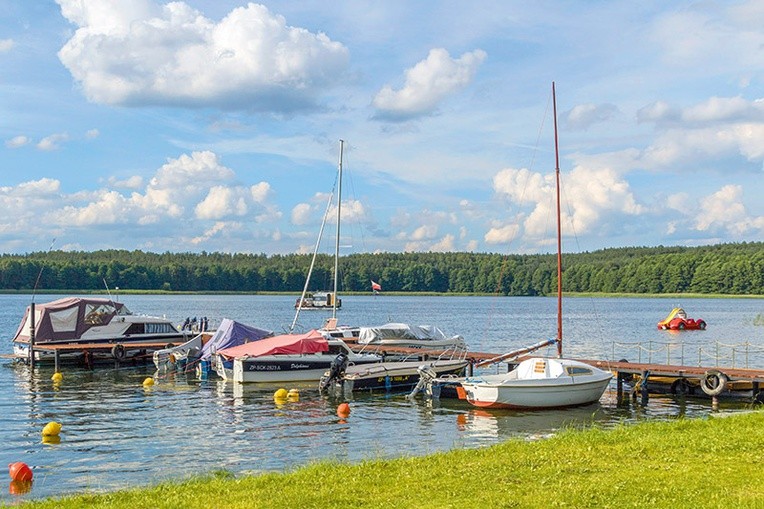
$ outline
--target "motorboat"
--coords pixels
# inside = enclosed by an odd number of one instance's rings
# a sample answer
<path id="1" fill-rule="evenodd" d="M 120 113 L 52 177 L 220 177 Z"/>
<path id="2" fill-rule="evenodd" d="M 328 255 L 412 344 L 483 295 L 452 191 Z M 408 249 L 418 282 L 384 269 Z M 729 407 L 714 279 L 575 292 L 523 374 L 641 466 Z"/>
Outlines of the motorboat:
<path id="1" fill-rule="evenodd" d="M 411 389 L 419 383 L 425 372 L 429 381 L 438 377 L 458 377 L 463 375 L 468 362 L 463 355 L 452 358 L 445 357 L 425 360 L 415 359 L 364 364 L 349 365 L 348 360 L 344 355 L 340 354 L 319 381 L 319 392 L 330 392 L 341 395 L 348 392 L 357 391 L 378 391 L 393 392 Z"/>
<path id="2" fill-rule="evenodd" d="M 153 352 L 153 361 L 157 369 L 166 371 L 171 370 L 185 370 L 193 365 L 198 360 L 204 346 L 210 341 L 213 336 L 213 332 L 202 332 L 182 344 L 161 349 Z"/>
<path id="3" fill-rule="evenodd" d="M 266 338 L 234 347 L 218 350 L 215 356 L 214 368 L 218 375 L 227 380 L 240 383 L 260 383 L 318 381 L 330 366 L 331 362 L 341 353 L 347 356 L 350 362 L 354 364 L 377 363 L 382 361 L 382 356 L 375 354 L 359 354 L 352 351 L 345 342 L 337 338 L 328 338 L 316 330 L 312 330 L 304 334 L 286 334 Z"/>
<path id="4" fill-rule="evenodd" d="M 273 331 L 252 326 L 225 317 L 211 338 L 204 343 L 199 354 L 195 368 L 198 376 L 203 379 L 208 377 L 213 372 L 217 372 L 212 365 L 217 362 L 216 355 L 218 351 L 261 340 L 274 335 Z M 224 360 L 222 369 L 233 369 L 231 360 Z"/>
<path id="5" fill-rule="evenodd" d="M 336 297 L 334 292 L 316 291 L 318 292 L 308 292 L 296 300 L 294 307 L 297 309 L 311 310 L 312 309 L 326 309 L 341 308 L 342 299 Z"/>
<path id="6" fill-rule="evenodd" d="M 114 347 L 105 355 L 122 361 L 131 351 L 139 351 L 125 347 L 141 343 L 173 343 L 186 342 L 189 338 L 189 333 L 178 329 L 169 319 L 132 313 L 123 303 L 104 298 L 84 297 L 69 297 L 42 304 L 31 304 L 27 308 L 16 333 L 13 338 L 14 355 L 19 359 L 28 360 L 31 333 L 34 328 L 34 346 L 46 347 L 60 345 L 88 345 L 113 343 Z M 61 359 L 81 358 L 84 354 L 76 348 L 59 353 Z M 35 350 L 35 361 L 54 360 L 54 354 L 44 350 Z M 34 321 L 30 319 L 32 306 L 34 309 Z"/>
<path id="7" fill-rule="evenodd" d="M 358 337 L 358 345 L 365 345 L 383 347 L 420 348 L 437 349 L 446 349 L 451 348 L 466 349 L 466 345 L 462 336 L 458 335 L 448 336 L 440 328 L 430 325 L 422 325 L 416 326 L 403 323 L 389 323 L 376 327 L 360 327 Z"/>

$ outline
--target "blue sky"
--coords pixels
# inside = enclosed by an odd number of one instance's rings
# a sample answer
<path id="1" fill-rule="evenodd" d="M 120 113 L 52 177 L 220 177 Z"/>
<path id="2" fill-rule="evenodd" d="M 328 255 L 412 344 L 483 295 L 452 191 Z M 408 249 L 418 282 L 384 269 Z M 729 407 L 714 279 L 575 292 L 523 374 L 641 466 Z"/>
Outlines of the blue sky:
<path id="1" fill-rule="evenodd" d="M 462 251 L 516 253 L 551 251 L 554 161 L 550 85 L 556 81 L 563 194 L 565 251 L 581 251 L 620 246 L 694 245 L 764 240 L 764 99 L 764 2 L 758 1 L 385 2 L 276 1 L 259 4 L 228 0 L 157 1 L 153 0 L 5 0 L 0 13 L 0 253 L 23 253 L 53 248 L 70 250 L 139 249 L 147 251 L 287 253 L 312 251 L 335 179 L 340 138 L 345 140 L 341 252 Z M 331 251 L 334 228 L 329 225 L 321 250 Z"/>

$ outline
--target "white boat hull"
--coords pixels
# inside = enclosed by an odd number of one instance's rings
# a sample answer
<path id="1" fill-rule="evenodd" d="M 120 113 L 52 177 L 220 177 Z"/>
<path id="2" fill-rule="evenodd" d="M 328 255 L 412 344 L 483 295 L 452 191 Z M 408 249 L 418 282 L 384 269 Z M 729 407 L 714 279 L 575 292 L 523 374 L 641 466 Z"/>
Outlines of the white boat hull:
<path id="1" fill-rule="evenodd" d="M 578 406 L 594 403 L 599 400 L 610 382 L 610 377 L 602 380 L 586 382 L 559 382 L 552 384 L 545 384 L 531 380 L 495 385 L 489 383 L 473 384 L 466 382 L 462 383 L 468 401 L 476 407 L 489 408 L 524 408 L 528 409 L 539 408 L 552 408 Z"/>

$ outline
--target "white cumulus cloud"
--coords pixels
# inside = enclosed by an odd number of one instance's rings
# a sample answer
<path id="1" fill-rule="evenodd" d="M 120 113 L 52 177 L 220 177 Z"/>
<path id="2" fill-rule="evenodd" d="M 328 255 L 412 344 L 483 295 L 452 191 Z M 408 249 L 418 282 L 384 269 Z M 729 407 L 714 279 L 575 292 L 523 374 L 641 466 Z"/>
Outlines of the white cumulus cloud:
<path id="1" fill-rule="evenodd" d="M 319 93 L 339 82 L 349 60 L 348 48 L 324 35 L 288 25 L 284 17 L 272 13 L 263 5 L 252 3 L 234 9 L 219 21 L 212 20 L 182 1 L 159 4 L 151 0 L 57 0 L 64 17 L 78 27 L 58 53 L 60 60 L 82 87 L 88 99 L 94 102 L 118 105 L 145 105 L 150 104 L 249 109 L 268 111 L 291 111 L 314 106 Z"/>
<path id="2" fill-rule="evenodd" d="M 378 110 L 377 118 L 393 120 L 404 120 L 433 113 L 442 101 L 451 95 L 465 88 L 472 80 L 478 68 L 486 57 L 486 52 L 478 50 L 463 54 L 459 59 L 452 59 L 447 51 L 441 47 L 430 50 L 428 57 L 405 72 L 405 83 L 401 89 L 395 90 L 388 84 L 380 90 L 373 100 L 373 106 Z"/>

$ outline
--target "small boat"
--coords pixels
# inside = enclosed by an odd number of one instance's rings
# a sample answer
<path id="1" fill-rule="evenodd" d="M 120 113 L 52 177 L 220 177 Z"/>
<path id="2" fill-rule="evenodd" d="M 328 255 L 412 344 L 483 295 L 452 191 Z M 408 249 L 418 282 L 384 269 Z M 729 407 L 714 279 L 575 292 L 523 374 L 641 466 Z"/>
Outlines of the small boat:
<path id="1" fill-rule="evenodd" d="M 153 361 L 157 370 L 184 370 L 189 367 L 199 359 L 204 346 L 213 336 L 213 332 L 203 332 L 198 334 L 186 342 L 179 345 L 167 347 L 153 352 Z"/>
<path id="2" fill-rule="evenodd" d="M 557 230 L 557 337 L 551 340 L 543 341 L 523 351 L 534 350 L 550 344 L 557 344 L 557 358 L 534 357 L 524 360 L 508 373 L 469 377 L 460 382 L 464 397 L 471 404 L 477 407 L 500 408 L 530 408 L 539 409 L 565 407 L 584 405 L 598 401 L 612 379 L 611 373 L 578 361 L 562 358 L 562 257 L 560 207 L 560 177 L 555 87 L 553 82 L 552 91 L 554 124 Z M 498 362 L 517 357 L 517 352 L 511 352 L 485 362 Z"/>
<path id="3" fill-rule="evenodd" d="M 425 360 L 418 359 L 414 360 L 388 361 L 370 364 L 349 365 L 348 360 L 344 355 L 340 354 L 324 374 L 319 381 L 319 392 L 332 392 L 339 395 L 352 391 L 380 391 L 391 392 L 408 390 L 417 385 L 426 371 L 429 380 L 439 377 L 458 377 L 463 375 L 468 362 L 463 355 L 455 358 L 437 358 Z"/>
<path id="4" fill-rule="evenodd" d="M 416 326 L 403 323 L 390 323 L 377 327 L 363 327 L 359 328 L 358 341 L 359 345 L 366 345 L 382 347 L 424 348 L 433 349 L 444 349 L 453 348 L 466 349 L 466 345 L 462 336 L 458 335 L 449 336 L 437 327 L 429 325 Z"/>
<path id="5" fill-rule="evenodd" d="M 676 307 L 670 312 L 666 318 L 657 324 L 658 328 L 662 330 L 705 330 L 707 325 L 703 319 L 696 319 L 688 318 L 686 312 L 681 307 Z"/>
<path id="6" fill-rule="evenodd" d="M 312 330 L 305 334 L 287 334 L 271 337 L 230 348 L 218 350 L 215 357 L 214 369 L 224 379 L 242 383 L 258 383 L 318 381 L 330 366 L 332 361 L 341 353 L 347 356 L 352 364 L 375 363 L 381 362 L 382 356 L 374 354 L 355 354 L 341 339 L 327 338 L 316 330 Z"/>
<path id="7" fill-rule="evenodd" d="M 106 344 L 112 343 L 116 344 L 109 356 L 121 361 L 130 350 L 123 346 L 140 343 L 173 343 L 184 342 L 189 339 L 188 333 L 177 329 L 171 321 L 165 318 L 134 314 L 122 303 L 107 298 L 69 297 L 42 304 L 35 304 L 34 342 L 35 346 Z M 30 312 L 32 306 L 28 306 L 13 340 L 14 354 L 18 359 L 29 359 L 29 350 L 31 327 Z M 53 360 L 55 355 L 51 352 L 35 350 L 35 361 Z M 75 359 L 84 356 L 81 351 L 60 352 L 60 359 Z"/>
<path id="8" fill-rule="evenodd" d="M 307 292 L 301 297 L 297 299 L 294 305 L 295 309 L 302 309 L 306 310 L 315 309 L 328 309 L 341 308 L 341 298 L 335 298 L 335 292 Z"/>
<path id="9" fill-rule="evenodd" d="M 257 328 L 225 317 L 220 323 L 213 336 L 208 341 L 204 343 L 200 352 L 196 366 L 196 370 L 199 378 L 205 379 L 213 370 L 213 361 L 217 362 L 216 355 L 217 351 L 249 343 L 273 336 L 273 331 Z M 224 361 L 224 366 L 220 369 L 232 369 L 232 361 Z"/>

